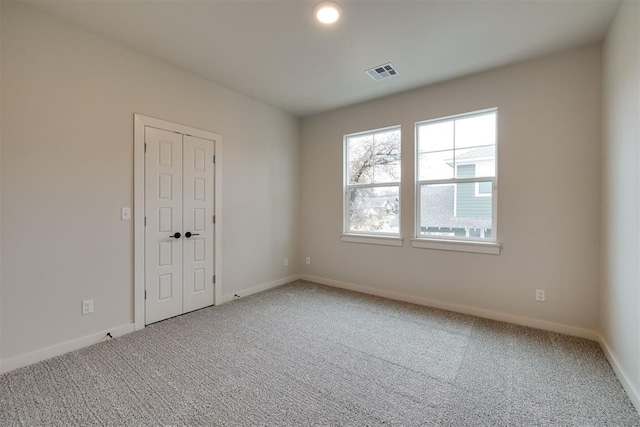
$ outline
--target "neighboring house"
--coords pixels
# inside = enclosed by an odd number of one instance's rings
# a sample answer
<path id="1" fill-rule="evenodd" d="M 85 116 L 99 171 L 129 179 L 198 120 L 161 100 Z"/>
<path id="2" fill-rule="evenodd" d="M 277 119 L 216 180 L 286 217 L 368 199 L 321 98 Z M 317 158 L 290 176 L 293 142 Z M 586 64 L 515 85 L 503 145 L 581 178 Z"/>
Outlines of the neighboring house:
<path id="1" fill-rule="evenodd" d="M 490 181 L 479 183 L 464 183 L 455 185 L 449 184 L 426 186 L 422 188 L 421 201 L 423 207 L 421 221 L 421 232 L 430 235 L 469 237 L 483 237 L 490 238 L 492 234 L 492 190 Z M 466 178 L 490 175 L 495 168 L 495 146 L 487 146 L 469 150 L 457 156 L 455 164 L 458 178 Z M 454 166 L 453 158 L 445 162 L 450 166 Z"/>
<path id="2" fill-rule="evenodd" d="M 354 221 L 352 212 L 352 230 L 357 231 L 360 225 L 365 225 L 366 230 L 375 223 L 374 229 L 379 232 L 398 232 L 400 219 L 398 214 L 400 209 L 399 197 L 393 195 L 382 195 L 378 196 L 361 197 L 357 202 L 352 204 L 352 208 L 357 210 L 358 219 Z M 364 224 L 359 224 L 359 222 L 364 222 Z"/>

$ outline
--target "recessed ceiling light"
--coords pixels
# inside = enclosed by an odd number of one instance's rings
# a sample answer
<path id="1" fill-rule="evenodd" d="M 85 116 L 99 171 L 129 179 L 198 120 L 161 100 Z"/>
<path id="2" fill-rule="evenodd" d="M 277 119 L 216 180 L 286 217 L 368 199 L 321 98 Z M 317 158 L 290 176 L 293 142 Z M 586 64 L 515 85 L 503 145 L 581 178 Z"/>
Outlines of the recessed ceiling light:
<path id="1" fill-rule="evenodd" d="M 324 24 L 332 24 L 336 22 L 340 17 L 342 13 L 342 8 L 338 3 L 331 1 L 326 1 L 317 4 L 313 9 L 313 13 L 316 19 L 320 22 Z"/>

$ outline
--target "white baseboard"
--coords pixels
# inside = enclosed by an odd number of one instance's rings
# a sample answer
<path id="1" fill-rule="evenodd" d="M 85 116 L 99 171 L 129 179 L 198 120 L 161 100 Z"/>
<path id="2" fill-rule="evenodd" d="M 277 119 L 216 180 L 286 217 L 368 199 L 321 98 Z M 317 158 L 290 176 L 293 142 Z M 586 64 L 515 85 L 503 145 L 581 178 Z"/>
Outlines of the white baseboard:
<path id="1" fill-rule="evenodd" d="M 4 373 L 22 367 L 76 350 L 92 345 L 105 340 L 107 333 L 111 333 L 114 338 L 120 336 L 130 333 L 134 331 L 134 323 L 123 325 L 96 333 L 48 347 L 2 361 L 0 365 L 0 372 Z"/>
<path id="2" fill-rule="evenodd" d="M 619 362 L 617 358 L 605 339 L 602 335 L 598 334 L 598 339 L 605 355 L 615 373 L 630 399 L 638 412 L 640 413 L 640 390 L 637 389 L 630 380 L 625 370 Z"/>
<path id="3" fill-rule="evenodd" d="M 8 359 L 0 362 L 0 373 L 4 373 L 22 367 L 44 360 L 100 342 L 104 340 L 109 331 L 113 337 L 121 336 L 135 331 L 135 323 L 124 325 L 52 346 Z M 270 282 L 222 296 L 221 303 L 229 302 L 234 299 L 234 295 L 237 294 L 243 297 L 283 285 L 299 279 L 299 275 L 293 275 Z"/>
<path id="4" fill-rule="evenodd" d="M 589 339 L 589 340 L 598 341 L 598 335 L 595 331 L 537 319 L 529 318 L 507 313 L 499 312 L 468 306 L 425 298 L 397 292 L 375 288 L 308 275 L 301 275 L 300 278 L 306 280 L 330 286 L 354 291 L 400 301 L 476 316 L 520 325 L 564 334 Z"/>
<path id="5" fill-rule="evenodd" d="M 277 287 L 294 281 L 300 279 L 300 275 L 292 275 L 266 283 L 261 284 L 253 287 L 241 290 L 231 293 L 223 295 L 221 298 L 220 305 L 230 301 L 234 300 L 236 294 L 242 297 L 248 296 L 253 294 Z"/>

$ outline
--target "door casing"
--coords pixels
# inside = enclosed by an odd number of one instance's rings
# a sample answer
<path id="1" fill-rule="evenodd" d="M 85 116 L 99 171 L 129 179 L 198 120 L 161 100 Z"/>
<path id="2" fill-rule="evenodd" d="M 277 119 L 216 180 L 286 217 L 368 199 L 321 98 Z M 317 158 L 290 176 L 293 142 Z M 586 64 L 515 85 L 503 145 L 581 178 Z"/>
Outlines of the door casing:
<path id="1" fill-rule="evenodd" d="M 215 190 L 214 205 L 215 218 L 214 261 L 215 281 L 214 290 L 214 306 L 221 301 L 222 269 L 221 263 L 222 221 L 222 136 L 216 133 L 191 127 L 139 114 L 134 114 L 134 257 L 134 316 L 135 330 L 143 329 L 145 325 L 145 231 L 145 162 L 144 157 L 145 127 L 148 126 L 215 141 Z"/>

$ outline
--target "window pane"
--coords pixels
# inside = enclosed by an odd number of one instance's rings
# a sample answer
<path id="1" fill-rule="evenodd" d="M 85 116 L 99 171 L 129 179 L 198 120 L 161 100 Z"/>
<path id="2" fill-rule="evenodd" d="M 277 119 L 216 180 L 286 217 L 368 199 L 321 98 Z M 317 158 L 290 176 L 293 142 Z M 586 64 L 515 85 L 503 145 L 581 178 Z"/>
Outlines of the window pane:
<path id="1" fill-rule="evenodd" d="M 475 177 L 476 168 L 476 164 L 464 164 L 462 165 L 457 165 L 457 171 L 456 176 L 459 178 L 470 178 Z"/>
<path id="2" fill-rule="evenodd" d="M 458 178 L 475 177 L 491 177 L 495 176 L 495 146 L 487 146 L 483 147 L 479 147 L 462 149 L 456 149 L 455 154 L 457 168 Z M 473 174 L 462 176 L 460 175 L 461 171 L 460 167 L 464 165 L 474 165 L 474 170 Z"/>
<path id="3" fill-rule="evenodd" d="M 371 161 L 373 154 L 373 135 L 351 137 L 347 138 L 347 146 L 349 173 L 349 183 L 373 183 L 373 166 Z"/>
<path id="4" fill-rule="evenodd" d="M 487 145 L 495 145 L 496 139 L 496 115 L 494 112 L 488 114 L 455 120 L 455 148 L 457 149 Z"/>
<path id="5" fill-rule="evenodd" d="M 374 134 L 374 146 L 373 163 L 374 167 L 373 178 L 373 183 L 399 182 L 401 179 L 401 147 L 400 129 Z"/>
<path id="6" fill-rule="evenodd" d="M 484 195 L 493 193 L 492 192 L 492 182 L 479 182 L 477 188 L 477 193 Z"/>
<path id="7" fill-rule="evenodd" d="M 425 237 L 451 236 L 467 238 L 484 239 L 491 239 L 492 233 L 492 187 L 489 185 L 489 192 L 479 197 L 476 193 L 476 184 L 480 185 L 481 181 L 468 183 L 454 184 L 420 185 L 420 224 L 419 235 Z"/>
<path id="8" fill-rule="evenodd" d="M 347 137 L 347 143 L 348 163 L 350 184 L 363 184 L 397 182 L 401 181 L 401 154 L 400 129 L 395 129 L 378 133 L 359 136 Z"/>
<path id="9" fill-rule="evenodd" d="M 434 151 L 450 150 L 454 148 L 453 142 L 454 140 L 454 125 L 453 121 L 448 121 L 446 122 L 441 122 L 419 125 L 418 130 L 419 153 L 433 152 Z"/>
<path id="10" fill-rule="evenodd" d="M 419 155 L 419 180 L 448 179 L 453 178 L 454 169 L 453 168 L 453 161 L 454 153 L 452 149 L 451 151 L 445 151 L 423 154 Z"/>
<path id="11" fill-rule="evenodd" d="M 348 193 L 349 221 L 349 232 L 384 233 L 399 233 L 400 212 L 399 195 L 399 186 L 380 187 L 356 188 L 349 189 Z"/>

